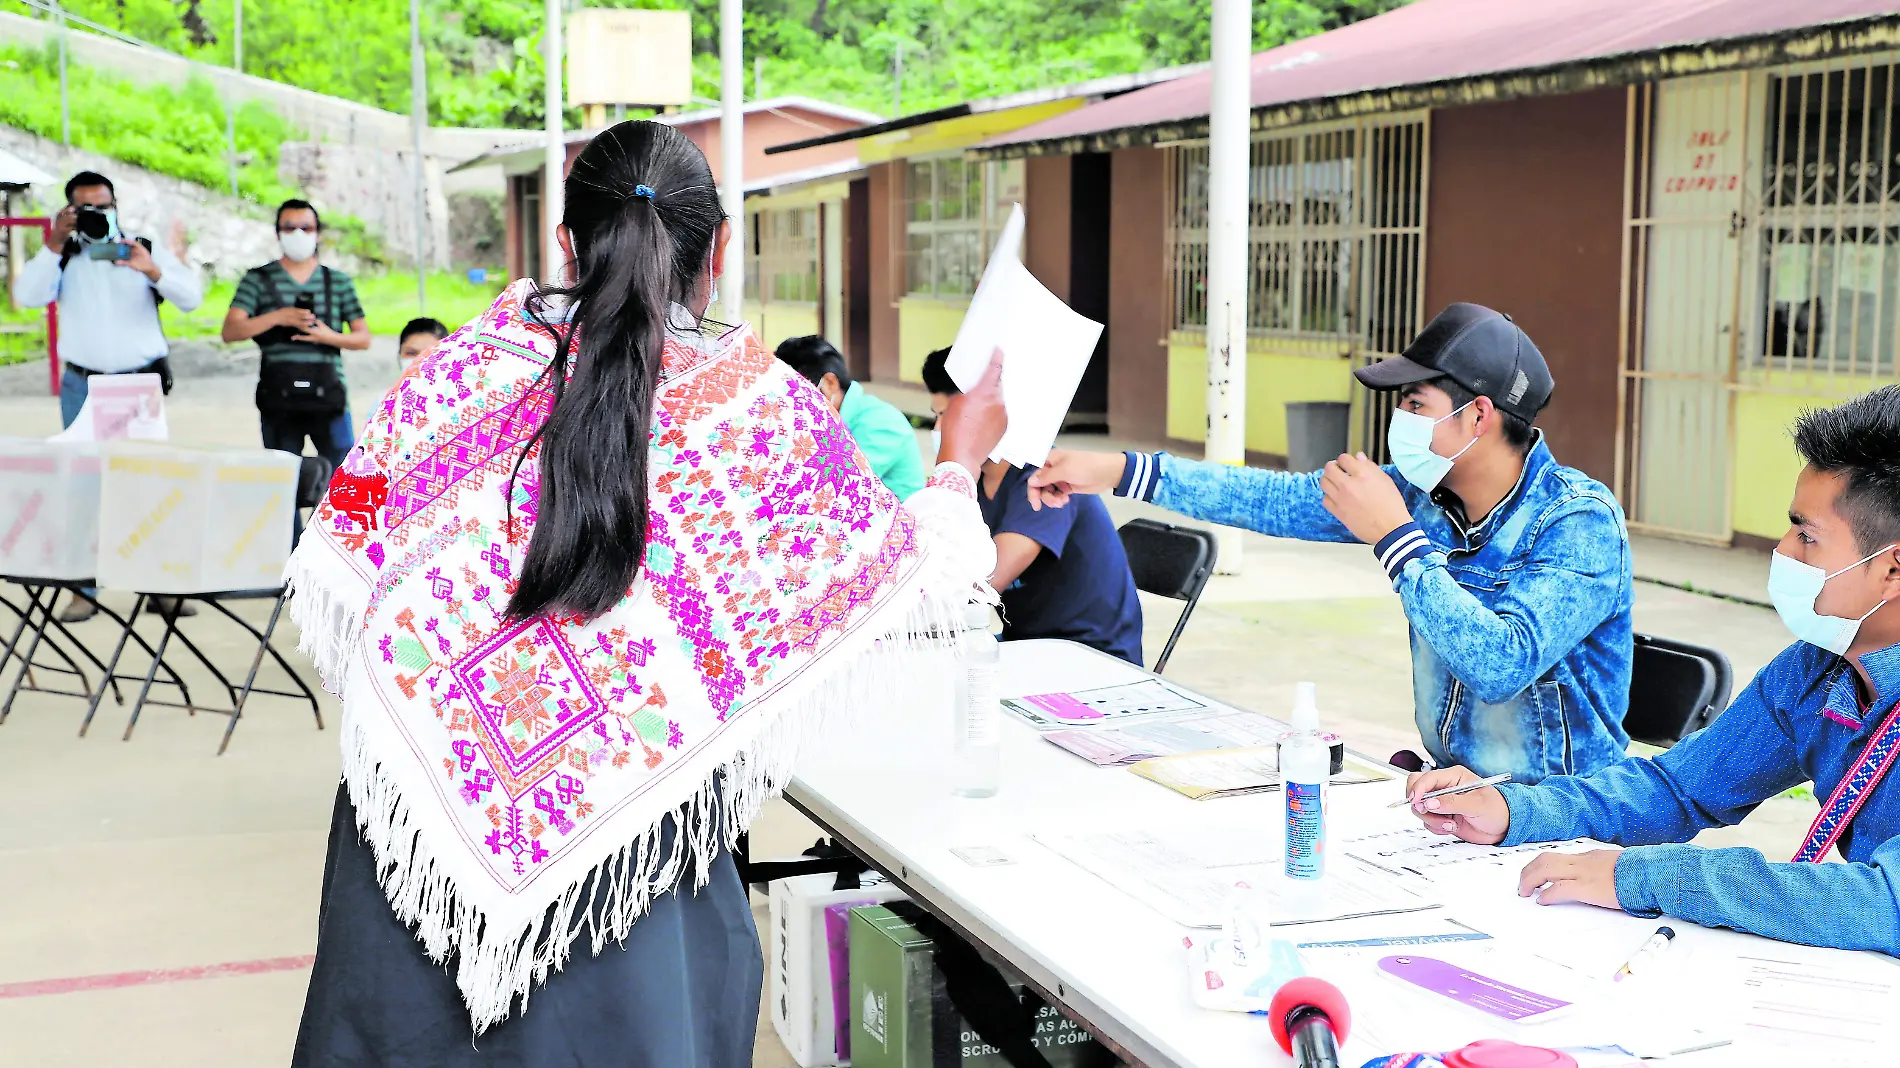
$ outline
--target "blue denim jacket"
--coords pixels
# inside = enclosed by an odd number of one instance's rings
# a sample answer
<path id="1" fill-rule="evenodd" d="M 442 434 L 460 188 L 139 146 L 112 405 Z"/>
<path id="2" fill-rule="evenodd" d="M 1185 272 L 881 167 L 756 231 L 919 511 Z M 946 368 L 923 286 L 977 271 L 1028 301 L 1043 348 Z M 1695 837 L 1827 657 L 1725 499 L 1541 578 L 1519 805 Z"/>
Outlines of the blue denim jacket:
<path id="1" fill-rule="evenodd" d="M 1535 787 L 1500 786 L 1511 812 L 1505 844 L 1587 837 L 1631 847 L 1618 858 L 1614 876 L 1618 901 L 1626 911 L 1645 916 L 1668 914 L 1708 926 L 1724 927 L 1809 945 L 1900 953 L 1900 770 L 1891 771 L 1871 792 L 1837 844 L 1845 863 L 1770 862 L 1757 850 L 1741 847 L 1711 849 L 1682 844 L 1706 827 L 1737 824 L 1764 800 L 1810 779 L 1818 797 L 1829 797 L 1900 697 L 1900 644 L 1860 658 L 1877 691 L 1869 710 L 1860 704 L 1854 675 L 1843 658 L 1801 642 L 1779 654 L 1711 725 L 1654 758 L 1630 757 L 1587 776 L 1553 778 Z"/>
<path id="2" fill-rule="evenodd" d="M 1519 783 L 1593 770 L 1621 759 L 1629 740 L 1621 725 L 1627 708 L 1632 653 L 1630 552 L 1621 510 L 1607 487 L 1554 460 L 1539 434 L 1515 488 L 1481 523 L 1467 527 L 1455 495 L 1420 491 L 1389 466 L 1416 523 L 1395 531 L 1375 548 L 1394 581 L 1410 625 L 1416 722 L 1427 750 L 1440 765 L 1461 764 L 1483 775 L 1510 773 Z M 1118 495 L 1135 496 L 1198 519 L 1303 540 L 1351 542 L 1357 539 L 1323 506 L 1318 473 L 1292 474 L 1186 460 L 1169 455 L 1131 453 Z"/>

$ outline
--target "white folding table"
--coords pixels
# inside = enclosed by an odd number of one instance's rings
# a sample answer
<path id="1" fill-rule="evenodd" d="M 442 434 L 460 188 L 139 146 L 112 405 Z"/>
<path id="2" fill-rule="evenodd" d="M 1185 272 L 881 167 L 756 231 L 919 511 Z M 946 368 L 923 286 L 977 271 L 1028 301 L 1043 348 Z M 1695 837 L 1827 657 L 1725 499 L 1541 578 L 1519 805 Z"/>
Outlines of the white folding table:
<path id="1" fill-rule="evenodd" d="M 1210 821 L 1255 821 L 1261 835 L 1275 834 L 1283 803 L 1277 794 L 1193 801 L 1120 768 L 1099 768 L 1042 740 L 1031 727 L 1004 714 L 1001 790 L 989 799 L 954 797 L 949 776 L 950 719 L 943 685 L 919 679 L 920 700 L 828 737 L 826 749 L 804 762 L 785 794 L 790 801 L 1005 969 L 1066 1010 L 1126 1061 L 1151 1068 L 1233 1068 L 1291 1063 L 1275 1046 L 1265 1017 L 1202 1010 L 1189 997 L 1182 937 L 1190 932 L 1032 839 L 1031 832 Z M 1138 668 L 1068 641 L 1029 641 L 1003 644 L 1001 691 L 1007 697 L 1110 685 L 1151 677 Z M 1333 788 L 1333 836 L 1391 817 L 1385 806 L 1402 795 L 1402 778 L 1390 782 Z M 1731 958 L 1738 952 L 1827 953 L 1675 921 L 1680 943 L 1699 947 L 1695 959 Z M 1484 930 L 1501 910 L 1534 908 L 1500 887 L 1492 899 L 1452 901 L 1426 915 L 1448 916 Z M 1634 946 L 1655 930 L 1657 922 L 1589 908 L 1589 921 Z M 1298 941 L 1367 936 L 1369 919 L 1275 929 Z M 967 846 L 992 846 L 1015 863 L 975 867 L 950 851 Z M 1669 1063 L 1695 1066 L 1734 1063 L 1722 1049 L 1672 1058 Z M 1384 1050 L 1355 1043 L 1342 1053 L 1349 1066 Z M 1405 1039 L 1405 1021 L 1372 1021 L 1384 1037 Z M 1326 665 L 1314 665 L 1323 711 L 1326 706 Z"/>

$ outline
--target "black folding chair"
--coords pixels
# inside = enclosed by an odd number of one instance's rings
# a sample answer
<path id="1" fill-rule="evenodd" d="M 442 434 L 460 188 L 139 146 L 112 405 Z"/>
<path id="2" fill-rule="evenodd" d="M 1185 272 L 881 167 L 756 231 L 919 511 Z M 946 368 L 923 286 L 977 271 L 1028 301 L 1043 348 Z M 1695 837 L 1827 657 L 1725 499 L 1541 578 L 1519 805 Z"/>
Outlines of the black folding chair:
<path id="1" fill-rule="evenodd" d="M 1186 602 L 1173 630 L 1153 669 L 1157 675 L 1163 672 L 1215 566 L 1217 547 L 1213 533 L 1204 529 L 1178 526 L 1144 518 L 1132 520 L 1119 528 L 1119 533 L 1137 589 L 1154 595 Z"/>
<path id="2" fill-rule="evenodd" d="M 1733 671 L 1727 656 L 1715 649 L 1639 633 L 1634 635 L 1634 651 L 1629 706 L 1622 724 L 1632 739 L 1667 749 L 1686 736 L 1708 725 L 1726 706 L 1731 695 Z"/>
<path id="3" fill-rule="evenodd" d="M 271 643 L 289 593 L 283 585 L 273 588 L 201 593 L 166 598 L 160 604 L 165 627 L 137 698 L 134 702 L 123 737 L 129 741 L 144 704 L 186 708 L 189 714 L 202 710 L 230 716 L 217 753 L 224 754 L 249 696 L 259 693 L 308 701 L 318 730 L 324 729 L 320 704 L 314 692 Z M 181 606 L 190 600 L 203 603 L 248 633 L 258 644 L 243 685 L 236 687 L 179 627 Z M 148 694 L 169 646 L 174 637 L 224 686 L 232 702 L 229 710 L 148 700 Z M 321 501 L 332 472 L 329 460 L 307 455 L 302 458 L 294 507 L 301 513 L 315 508 Z M 229 602 L 268 600 L 273 602 L 268 622 L 261 630 L 226 606 Z M 273 660 L 296 689 L 292 691 L 258 686 L 256 681 L 266 655 Z M 133 619 L 155 595 L 141 593 L 134 609 Z M 123 634 L 111 660 L 115 666 L 127 640 Z"/>

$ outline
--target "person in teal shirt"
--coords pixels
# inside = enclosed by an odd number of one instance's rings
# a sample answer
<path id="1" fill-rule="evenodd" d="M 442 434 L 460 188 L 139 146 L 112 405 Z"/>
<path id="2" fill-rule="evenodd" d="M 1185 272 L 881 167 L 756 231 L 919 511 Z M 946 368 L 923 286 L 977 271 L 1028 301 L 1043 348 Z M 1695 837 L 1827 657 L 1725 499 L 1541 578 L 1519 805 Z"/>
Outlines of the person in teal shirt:
<path id="1" fill-rule="evenodd" d="M 853 382 L 842 354 L 820 335 L 810 335 L 786 339 L 776 349 L 777 357 L 819 388 L 831 407 L 836 411 L 868 460 L 876 477 L 901 501 L 924 487 L 926 474 L 916 435 L 907 417 L 894 406 L 870 394 L 861 384 Z"/>

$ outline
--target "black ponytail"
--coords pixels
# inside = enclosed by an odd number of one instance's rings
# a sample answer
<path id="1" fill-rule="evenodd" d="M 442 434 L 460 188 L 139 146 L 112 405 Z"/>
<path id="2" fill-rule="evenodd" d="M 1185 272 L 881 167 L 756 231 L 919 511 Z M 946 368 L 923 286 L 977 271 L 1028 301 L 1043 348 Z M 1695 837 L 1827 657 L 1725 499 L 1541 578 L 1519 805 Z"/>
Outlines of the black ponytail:
<path id="1" fill-rule="evenodd" d="M 617 605 L 627 593 L 644 557 L 648 525 L 648 455 L 653 403 L 671 303 L 691 303 L 705 281 L 710 254 L 723 214 L 710 170 L 701 149 L 671 126 L 628 120 L 601 132 L 576 158 L 565 183 L 564 222 L 570 233 L 578 272 L 573 286 L 543 288 L 525 302 L 528 315 L 555 332 L 556 352 L 541 380 L 552 384 L 553 412 L 524 448 L 515 468 L 540 444 L 537 518 L 508 615 L 515 620 L 548 613 L 593 619 Z M 549 298 L 567 303 L 573 314 L 562 323 Z"/>

